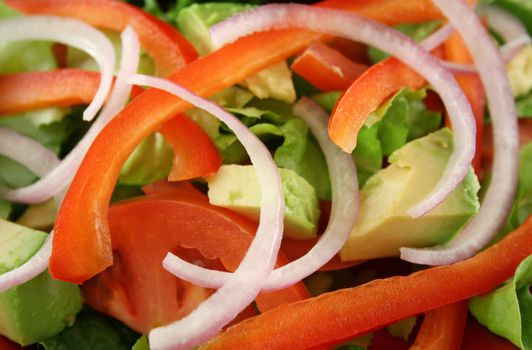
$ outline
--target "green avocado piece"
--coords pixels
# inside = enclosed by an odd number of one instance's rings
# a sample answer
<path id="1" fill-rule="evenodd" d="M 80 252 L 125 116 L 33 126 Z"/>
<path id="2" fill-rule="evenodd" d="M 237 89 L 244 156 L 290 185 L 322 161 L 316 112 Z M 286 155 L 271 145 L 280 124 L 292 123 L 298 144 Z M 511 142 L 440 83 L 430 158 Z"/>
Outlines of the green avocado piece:
<path id="1" fill-rule="evenodd" d="M 35 343 L 44 338 L 57 334 L 67 326 L 73 323 L 76 315 L 82 308 L 81 294 L 77 285 L 55 280 L 54 281 L 47 271 L 23 284 L 0 293 L 0 334 L 24 346 Z M 21 265 L 34 255 L 46 240 L 47 234 L 24 227 L 4 220 L 0 220 L 0 274 L 7 272 Z"/>
<path id="2" fill-rule="evenodd" d="M 259 219 L 261 197 L 259 183 L 253 166 L 231 165 L 224 165 L 218 170 L 217 174 L 208 180 L 209 189 L 208 193 L 210 204 L 225 207 L 255 220 Z M 293 171 L 288 169 L 279 169 L 286 203 L 285 222 L 285 236 L 297 239 L 308 239 L 316 237 L 319 215 L 318 200 L 315 189 L 303 178 Z"/>
<path id="3" fill-rule="evenodd" d="M 342 260 L 346 261 L 395 256 L 399 255 L 399 247 L 425 247 L 445 242 L 454 236 L 477 212 L 480 206 L 477 194 L 480 186 L 474 173 L 471 169 L 465 179 L 446 200 L 424 216 L 414 219 L 406 211 L 427 195 L 435 186 L 442 175 L 451 154 L 453 145 L 452 134 L 449 129 L 442 129 L 436 132 L 411 142 L 394 152 L 389 158 L 390 166 L 381 170 L 367 181 L 360 193 L 360 207 L 357 221 L 346 243 L 340 253 Z"/>

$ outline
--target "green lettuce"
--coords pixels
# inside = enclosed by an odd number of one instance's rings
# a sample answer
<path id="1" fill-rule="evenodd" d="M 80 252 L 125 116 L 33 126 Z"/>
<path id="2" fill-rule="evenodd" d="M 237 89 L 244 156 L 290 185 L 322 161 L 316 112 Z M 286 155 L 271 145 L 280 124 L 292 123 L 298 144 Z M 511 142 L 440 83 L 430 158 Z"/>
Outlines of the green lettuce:
<path id="1" fill-rule="evenodd" d="M 118 321 L 96 312 L 86 307 L 77 317 L 76 321 L 72 327 L 66 329 L 56 336 L 42 340 L 38 345 L 45 350 L 68 350 L 72 349 L 81 350 L 107 349 L 120 350 L 130 350 L 140 336 L 139 334 L 133 331 Z"/>
<path id="2" fill-rule="evenodd" d="M 518 188 L 511 213 L 504 228 L 501 231 L 493 241 L 496 242 L 503 238 L 508 233 L 518 228 L 526 220 L 529 215 L 532 215 L 532 176 L 529 175 L 532 174 L 532 143 L 530 143 L 521 148 L 520 159 L 519 181 Z"/>
<path id="3" fill-rule="evenodd" d="M 492 2 L 492 3 L 506 10 L 519 19 L 523 25 L 527 28 L 529 34 L 532 35 L 532 2 L 529 0 L 496 0 Z"/>
<path id="4" fill-rule="evenodd" d="M 527 95 L 520 97 L 516 99 L 516 111 L 518 116 L 524 118 L 532 118 L 532 92 Z"/>
<path id="5" fill-rule="evenodd" d="M 530 331 L 532 328 L 532 297 L 530 290 L 532 283 L 532 254 L 520 264 L 516 271 L 513 279 L 495 290 L 487 294 L 480 297 L 473 298 L 469 304 L 469 308 L 471 312 L 479 322 L 489 328 L 492 332 L 501 336 L 509 340 L 521 349 L 526 350 L 532 349 L 532 334 Z"/>
<path id="6" fill-rule="evenodd" d="M 147 340 L 146 336 L 141 336 L 143 337 L 139 338 L 132 348 L 132 350 L 150 350 L 149 345 L 148 338 Z"/>
<path id="7" fill-rule="evenodd" d="M 11 212 L 11 206 L 10 202 L 6 201 L 7 200 L 0 199 L 0 219 L 6 220 L 8 219 Z"/>
<path id="8" fill-rule="evenodd" d="M 404 24 L 400 24 L 394 27 L 397 30 L 408 36 L 414 40 L 420 42 L 431 34 L 441 25 L 441 21 L 437 20 L 435 21 L 431 21 L 419 24 L 409 23 Z M 370 47 L 368 50 L 368 55 L 370 59 L 374 64 L 385 59 L 389 57 L 390 55 L 374 47 Z"/>

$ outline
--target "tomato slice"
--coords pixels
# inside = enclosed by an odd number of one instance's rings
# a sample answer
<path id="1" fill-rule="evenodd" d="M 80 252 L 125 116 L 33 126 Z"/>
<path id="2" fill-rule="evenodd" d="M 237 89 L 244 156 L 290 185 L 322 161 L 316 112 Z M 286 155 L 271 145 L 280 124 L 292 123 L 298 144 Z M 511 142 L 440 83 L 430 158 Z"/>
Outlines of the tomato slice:
<path id="1" fill-rule="evenodd" d="M 175 186 L 175 192 L 160 192 L 120 203 L 110 207 L 109 220 L 114 260 L 115 264 L 83 285 L 83 294 L 86 302 L 93 307 L 118 319 L 139 332 L 146 333 L 152 328 L 166 324 L 183 317 L 211 294 L 212 290 L 196 286 L 175 277 L 162 268 L 162 261 L 169 250 L 191 262 L 200 263 L 205 267 L 232 271 L 236 269 L 247 250 L 256 230 L 255 223 L 235 213 L 209 204 L 208 198 L 191 187 L 185 186 L 184 191 Z M 283 290 L 260 294 L 256 301 L 259 310 L 264 311 L 277 307 L 281 304 L 301 300 L 309 296 L 308 292 L 301 282 L 294 286 Z M 286 263 L 286 258 L 280 255 L 278 265 Z"/>
<path id="2" fill-rule="evenodd" d="M 471 315 L 468 320 L 462 346 L 462 350 L 516 350 L 520 349 L 507 340 L 492 333 L 486 328 L 478 323 Z"/>

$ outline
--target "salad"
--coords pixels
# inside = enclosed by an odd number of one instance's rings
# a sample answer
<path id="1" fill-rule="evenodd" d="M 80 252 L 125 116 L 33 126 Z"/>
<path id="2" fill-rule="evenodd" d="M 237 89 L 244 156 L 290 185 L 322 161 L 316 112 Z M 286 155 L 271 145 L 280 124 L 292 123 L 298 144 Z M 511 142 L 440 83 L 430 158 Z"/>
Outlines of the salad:
<path id="1" fill-rule="evenodd" d="M 531 141 L 532 91 L 532 4 L 527 0 L 367 0 L 327 0 L 313 4 L 267 4 L 263 1 L 215 2 L 180 0 L 176 2 L 95 0 L 0 0 L 0 349 L 228 349 L 532 349 L 532 145 Z"/>

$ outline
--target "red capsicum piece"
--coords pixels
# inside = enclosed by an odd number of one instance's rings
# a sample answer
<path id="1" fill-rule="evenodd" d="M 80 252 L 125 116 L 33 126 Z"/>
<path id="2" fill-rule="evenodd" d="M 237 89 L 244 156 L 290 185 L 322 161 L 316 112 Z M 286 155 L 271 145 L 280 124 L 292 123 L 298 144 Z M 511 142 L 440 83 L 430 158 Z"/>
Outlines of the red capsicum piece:
<path id="1" fill-rule="evenodd" d="M 186 180 L 210 174 L 216 172 L 222 163 L 222 158 L 215 146 L 204 130 L 186 116 L 178 113 L 174 118 L 164 124 L 160 131 L 164 138 L 169 141 L 174 151 L 174 158 L 172 168 L 168 177 L 169 181 L 175 181 Z"/>
<path id="2" fill-rule="evenodd" d="M 27 14 L 42 14 L 63 16 L 76 18 L 97 27 L 118 31 L 124 30 L 127 25 L 131 25 L 138 35 L 141 45 L 155 61 L 159 76 L 166 76 L 175 72 L 189 62 L 197 58 L 197 54 L 190 43 L 172 26 L 136 7 L 121 1 L 103 0 L 82 0 L 78 1 L 64 0 L 5 0 L 7 5 Z"/>
<path id="3" fill-rule="evenodd" d="M 462 346 L 462 350 L 518 350 L 520 349 L 506 339 L 498 336 L 491 332 L 485 327 L 481 325 L 471 316 L 470 316 L 467 323 L 463 342 Z"/>
<path id="4" fill-rule="evenodd" d="M 0 114 L 18 113 L 25 111 L 54 106 L 70 106 L 78 104 L 89 104 L 92 100 L 97 90 L 100 79 L 100 74 L 95 72 L 91 72 L 78 69 L 61 69 L 53 71 L 18 73 L 14 74 L 0 75 Z"/>
<path id="5" fill-rule="evenodd" d="M 483 136 L 484 124 L 484 113 L 486 102 L 484 91 L 481 81 L 478 75 L 455 74 L 455 78 L 470 103 L 476 123 L 476 152 L 472 163 L 477 175 L 481 168 Z M 468 50 L 459 33 L 455 32 L 444 42 L 444 56 L 446 60 L 457 63 L 472 64 L 473 60 Z"/>
<path id="6" fill-rule="evenodd" d="M 212 290 L 196 286 L 176 278 L 162 268 L 161 262 L 169 250 L 189 261 L 201 261 L 204 266 L 234 272 L 247 251 L 256 231 L 256 223 L 231 211 L 209 204 L 207 196 L 189 186 L 183 185 L 166 192 L 157 192 L 113 205 L 109 212 L 110 231 L 112 236 L 113 252 L 117 258 L 113 266 L 84 284 L 82 289 L 85 301 L 93 307 L 122 321 L 135 330 L 146 334 L 155 327 L 169 323 L 185 316 L 211 294 Z M 283 304 L 308 298 L 309 294 L 301 281 L 293 286 L 282 290 L 258 294 L 256 301 L 257 308 L 263 312 Z M 280 253 L 276 266 L 286 264 L 288 260 Z"/>
<path id="7" fill-rule="evenodd" d="M 329 135 L 336 144 L 345 151 L 351 153 L 355 147 L 359 130 L 361 129 L 370 113 L 374 111 L 388 98 L 392 96 L 401 89 L 407 87 L 416 90 L 420 88 L 426 84 L 425 79 L 419 75 L 413 70 L 395 58 L 389 58 L 372 66 L 361 75 L 346 91 L 339 100 L 336 105 L 330 118 L 328 127 Z"/>
<path id="8" fill-rule="evenodd" d="M 113 258 L 107 220 L 108 203 L 120 170 L 128 156 L 143 138 L 157 130 L 159 126 L 190 107 L 187 103 L 166 93 L 152 89 L 140 95 L 125 108 L 100 134 L 91 147 L 68 191 L 56 221 L 52 255 L 50 259 L 50 272 L 55 278 L 76 283 L 81 283 L 112 265 Z M 260 33 L 243 38 L 187 65 L 169 78 L 174 81 L 202 96 L 210 96 L 253 75 L 262 69 L 298 53 L 319 37 L 316 33 L 298 29 Z M 424 13 L 425 9 L 415 6 L 408 14 L 416 13 L 419 18 L 433 18 L 433 13 Z M 354 3 L 346 1 L 332 4 L 348 10 Z M 383 19 L 381 12 L 370 12 L 374 19 Z M 396 0 L 395 5 L 399 7 L 404 6 L 402 1 Z M 16 1 L 18 5 L 26 1 Z M 16 0 L 9 0 L 12 5 Z"/>
<path id="9" fill-rule="evenodd" d="M 426 349 L 437 350 L 453 350 L 461 348 L 462 341 L 468 313 L 467 301 L 463 301 L 458 303 L 452 304 L 439 309 L 434 310 L 427 313 L 424 318 L 423 323 L 419 331 L 414 344 L 410 348 L 410 350 L 422 350 Z"/>
<path id="10" fill-rule="evenodd" d="M 333 344 L 367 333 L 404 318 L 432 310 L 476 296 L 492 289 L 512 276 L 520 262 L 532 253 L 532 215 L 523 225 L 498 243 L 472 258 L 455 264 L 425 270 L 403 277 L 375 280 L 359 287 L 334 291 L 296 303 L 286 304 L 243 322 L 227 330 L 205 346 L 203 350 L 236 349 L 245 345 L 246 349 L 306 349 L 316 345 Z"/>
<path id="11" fill-rule="evenodd" d="M 310 46 L 299 56 L 294 61 L 291 66 L 292 70 L 297 73 L 321 91 L 326 91 L 343 90 L 349 87 L 353 81 L 357 78 L 367 69 L 367 65 L 357 64 L 349 59 L 336 50 L 317 40 Z"/>

